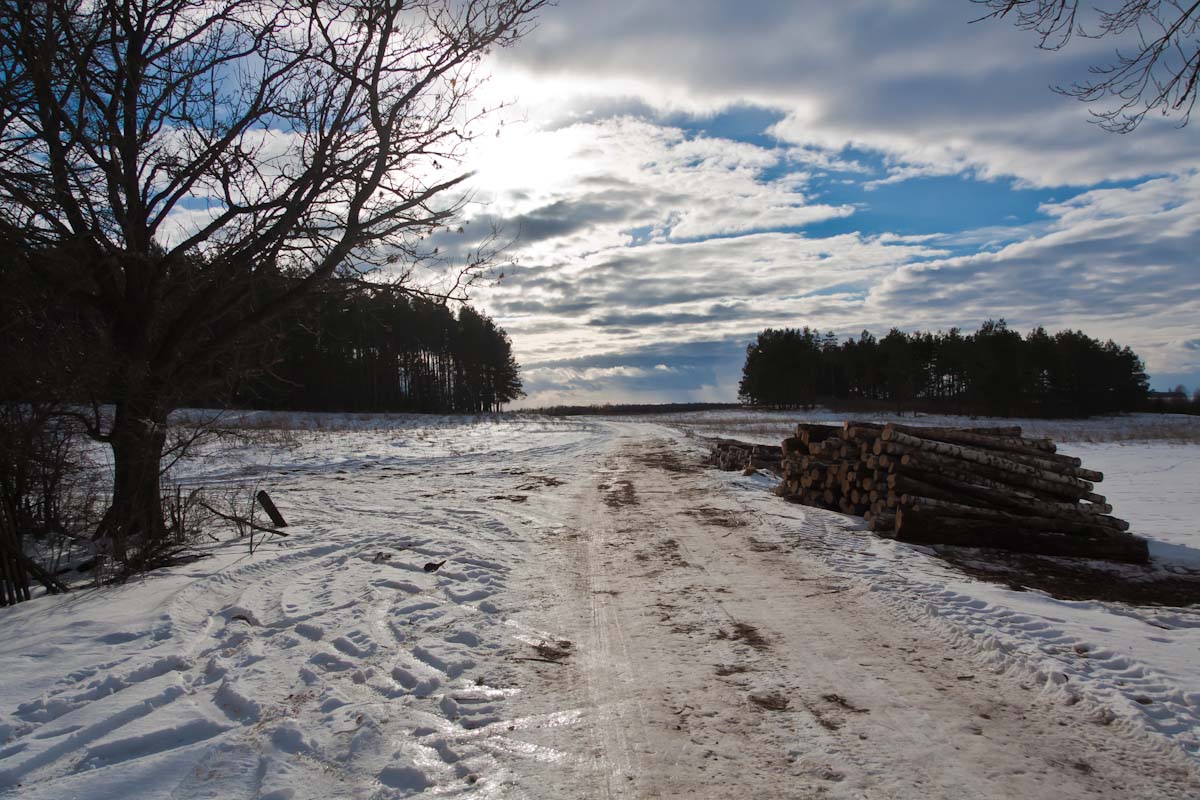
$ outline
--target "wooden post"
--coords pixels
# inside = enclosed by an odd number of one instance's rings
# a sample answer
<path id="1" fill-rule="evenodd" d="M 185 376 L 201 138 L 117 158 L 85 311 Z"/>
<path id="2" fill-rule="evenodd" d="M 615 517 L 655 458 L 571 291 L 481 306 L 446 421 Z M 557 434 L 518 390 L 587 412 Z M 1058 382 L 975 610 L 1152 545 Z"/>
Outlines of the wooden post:
<path id="1" fill-rule="evenodd" d="M 270 518 L 275 527 L 287 527 L 287 523 L 265 490 L 260 490 L 255 497 L 259 503 Z"/>

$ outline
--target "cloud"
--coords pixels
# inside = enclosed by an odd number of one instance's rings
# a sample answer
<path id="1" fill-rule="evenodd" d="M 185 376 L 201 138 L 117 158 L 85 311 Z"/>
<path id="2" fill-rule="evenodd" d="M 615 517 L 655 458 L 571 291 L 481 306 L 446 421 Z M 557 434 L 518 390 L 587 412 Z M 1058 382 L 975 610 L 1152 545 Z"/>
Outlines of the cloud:
<path id="1" fill-rule="evenodd" d="M 612 247 L 557 266 L 537 265 L 528 276 L 519 264 L 487 297 L 488 307 L 515 332 L 522 330 L 522 315 L 560 314 L 564 327 L 638 327 L 647 339 L 669 336 L 693 337 L 696 324 L 744 332 L 771 318 L 799 323 L 807 317 L 832 312 L 890 272 L 918 256 L 934 256 L 945 252 L 925 245 L 847 235 L 811 240 L 800 234 L 773 232 L 685 243 L 657 242 L 635 247 Z M 558 303 L 593 314 L 572 317 L 558 312 Z"/>
<path id="2" fill-rule="evenodd" d="M 545 15 L 540 28 L 498 64 L 501 80 L 519 88 L 533 114 L 543 119 L 607 113 L 601 98 L 622 98 L 619 109 L 644 108 L 710 114 L 740 103 L 755 103 L 787 114 L 771 131 L 786 141 L 835 153 L 848 146 L 876 149 L 893 159 L 890 180 L 971 171 L 985 178 L 1012 175 L 1035 186 L 1082 185 L 1172 171 L 1194 162 L 1195 139 L 1153 119 L 1134 137 L 1114 137 L 1088 123 L 1087 107 L 1049 91 L 1048 87 L 1087 78 L 1089 65 L 1109 63 L 1114 42 L 1076 39 L 1070 48 L 1054 53 L 1037 50 L 1034 38 L 1004 22 L 970 23 L 980 11 L 966 1 L 948 5 L 940 0 L 878 1 L 818 6 L 788 2 L 755 3 L 752 10 L 718 0 L 664 0 L 651 4 L 628 0 L 566 4 Z"/>
<path id="3" fill-rule="evenodd" d="M 685 240 L 801 226 L 853 214 L 853 207 L 812 202 L 804 193 L 804 182 L 787 151 L 719 137 L 694 135 L 682 129 L 628 116 L 549 129 L 524 126 L 520 135 L 477 152 L 470 165 L 478 170 L 473 184 L 478 201 L 472 212 L 477 220 L 496 220 L 526 254 L 530 245 L 547 242 L 553 246 L 532 252 L 538 256 L 627 244 L 639 239 Z"/>
<path id="4" fill-rule="evenodd" d="M 517 241 L 521 244 L 538 242 L 570 234 L 601 224 L 627 221 L 637 210 L 630 202 L 615 198 L 607 199 L 600 193 L 588 201 L 561 200 L 515 218 Z"/>
<path id="5" fill-rule="evenodd" d="M 563 404 L 627 402 L 659 403 L 664 402 L 709 402 L 729 400 L 727 385 L 740 373 L 744 347 L 739 341 L 715 339 L 673 344 L 661 343 L 633 349 L 621 353 L 568 358 L 537 365 L 522 371 L 527 395 L 519 404 L 525 408 Z"/>
<path id="6" fill-rule="evenodd" d="M 1131 345 L 1155 371 L 1171 375 L 1200 373 L 1200 347 L 1195 320 L 1200 318 L 1200 268 L 1191 255 L 1200 251 L 1200 175 L 1151 180 L 1125 189 L 1099 189 L 1044 208 L 1050 219 L 1027 228 L 1019 241 L 992 252 L 949 258 L 937 246 L 942 237 L 841 236 L 812 239 L 789 233 L 758 234 L 694 243 L 661 243 L 594 253 L 564 281 L 561 301 L 548 296 L 531 308 L 522 298 L 541 290 L 545 274 L 569 269 L 543 266 L 527 287 L 518 273 L 510 296 L 490 298 L 495 311 L 521 344 L 524 363 L 560 371 L 528 373 L 532 397 L 570 398 L 572 386 L 598 402 L 618 398 L 692 399 L 703 387 L 709 398 L 733 400 L 745 346 L 761 328 L 810 325 L 846 336 L 865 328 L 881 334 L 894 325 L 908 330 L 959 327 L 974 329 L 985 319 L 1004 317 L 1018 330 L 1080 328 L 1091 335 Z M 661 380 L 652 364 L 681 368 L 670 380 Z M 559 310 L 556 302 L 572 305 L 570 313 Z M 710 363 L 694 360 L 702 352 Z"/>
<path id="7" fill-rule="evenodd" d="M 965 327 L 1002 315 L 1018 328 L 1071 326 L 1133 346 L 1156 371 L 1200 375 L 1197 336 L 1200 234 L 1194 127 L 1182 131 L 1152 121 L 1132 136 L 1113 136 L 1087 123 L 1087 108 L 1047 90 L 1110 58 L 1111 44 L 1082 40 L 1063 53 L 1041 53 L 1027 34 L 1000 23 L 968 25 L 978 8 L 929 0 L 818 5 L 768 0 L 748 9 L 716 0 L 563 4 L 546 13 L 539 31 L 495 60 L 494 97 L 519 97 L 499 132 L 474 152 L 473 218 L 456 246 L 468 247 L 496 224 L 515 240 L 505 279 L 476 298 L 513 336 L 531 397 L 572 402 L 641 399 L 733 399 L 745 346 L 762 327 L 810 325 L 844 335 L 870 330 Z"/>
<path id="8" fill-rule="evenodd" d="M 1131 188 L 1095 190 L 1044 208 L 1054 219 L 1046 232 L 992 252 L 904 266 L 883 280 L 869 297 L 868 308 L 903 308 L 910 325 L 973 325 L 985 317 L 1003 317 L 1020 326 L 1079 327 L 1098 338 L 1112 338 L 1145 356 L 1152 370 L 1172 372 L 1200 369 L 1200 358 L 1187 352 L 1186 342 L 1200 318 L 1200 265 L 1193 254 L 1200 251 L 1200 174 L 1150 180 Z"/>

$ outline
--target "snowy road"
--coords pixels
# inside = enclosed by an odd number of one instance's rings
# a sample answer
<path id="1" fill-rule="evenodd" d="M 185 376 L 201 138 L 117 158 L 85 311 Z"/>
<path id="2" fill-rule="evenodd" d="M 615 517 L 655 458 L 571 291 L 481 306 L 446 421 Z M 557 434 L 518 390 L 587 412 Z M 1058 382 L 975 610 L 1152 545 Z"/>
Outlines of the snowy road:
<path id="1" fill-rule="evenodd" d="M 584 708 L 573 730 L 554 729 L 548 743 L 578 756 L 583 741 L 595 757 L 582 779 L 595 797 L 806 797 L 1185 797 L 1200 787 L 1177 760 L 1161 758 L 1142 742 L 1119 736 L 1081 709 L 1040 703 L 1027 686 L 990 672 L 895 618 L 870 592 L 822 569 L 790 547 L 769 519 L 749 511 L 734 497 L 713 491 L 712 478 L 676 458 L 677 442 L 632 430 L 614 446 L 594 476 L 595 487 L 581 487 L 573 532 L 556 554 L 557 629 L 564 638 L 581 631 L 581 656 L 574 672 L 557 676 Z M 813 514 L 805 524 L 827 526 L 829 516 Z M 561 670 L 546 666 L 548 680 Z"/>
<path id="2" fill-rule="evenodd" d="M 697 442 L 645 423 L 518 421 L 308 434 L 287 451 L 214 459 L 197 478 L 217 482 L 255 473 L 266 480 L 294 527 L 285 545 L 248 557 L 240 547 L 136 584 L 25 604 L 0 616 L 0 795 L 27 798 L 385 798 L 407 796 L 534 797 L 1160 798 L 1200 796 L 1195 760 L 1151 731 L 1113 722 L 1086 699 L 1068 701 L 989 661 L 973 643 L 937 635 L 821 548 L 847 534 L 841 517 L 792 507 L 696 466 Z M 1195 688 L 1170 709 L 1172 725 L 1190 722 Z"/>

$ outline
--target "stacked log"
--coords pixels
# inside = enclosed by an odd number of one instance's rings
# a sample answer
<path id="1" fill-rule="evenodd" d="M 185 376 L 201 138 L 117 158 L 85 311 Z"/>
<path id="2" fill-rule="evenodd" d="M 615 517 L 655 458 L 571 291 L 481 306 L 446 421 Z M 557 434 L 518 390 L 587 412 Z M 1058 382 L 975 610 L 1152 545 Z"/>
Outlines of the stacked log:
<path id="1" fill-rule="evenodd" d="M 1094 488 L 1104 475 L 1084 467 L 1078 458 L 1058 454 L 1051 440 L 1023 436 L 1020 427 L 950 428 L 920 427 L 851 421 L 841 427 L 801 424 L 782 446 L 782 479 L 777 492 L 789 501 L 865 517 L 874 533 L 907 542 L 990 547 L 1022 552 L 1140 562 L 1148 560 L 1146 541 L 1128 533 L 1128 523 L 1111 515 L 1112 508 Z"/>
<path id="2" fill-rule="evenodd" d="M 762 469 L 778 471 L 785 448 L 778 446 L 753 444 L 734 440 L 722 439 L 713 443 L 708 462 L 719 469 L 727 471 L 752 471 Z"/>
<path id="3" fill-rule="evenodd" d="M 777 492 L 789 501 L 863 516 L 878 497 L 887 473 L 879 468 L 878 461 L 870 455 L 870 449 L 879 435 L 880 427 L 860 425 L 841 427 L 824 425 L 802 424 L 797 426 L 796 435 L 783 441 L 782 479 Z"/>

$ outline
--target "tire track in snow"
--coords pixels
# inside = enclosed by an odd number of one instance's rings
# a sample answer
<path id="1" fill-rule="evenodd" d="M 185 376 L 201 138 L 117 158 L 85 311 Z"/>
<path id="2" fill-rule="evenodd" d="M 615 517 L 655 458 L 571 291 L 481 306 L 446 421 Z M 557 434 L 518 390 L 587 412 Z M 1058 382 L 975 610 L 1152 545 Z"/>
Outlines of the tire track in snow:
<path id="1" fill-rule="evenodd" d="M 509 767 L 501 761 L 524 757 L 500 733 L 514 689 L 504 686 L 510 671 L 492 669 L 513 646 L 502 609 L 510 564 L 523 558 L 530 530 L 549 522 L 532 506 L 409 503 L 423 482 L 420 468 L 379 480 L 371 469 L 325 481 L 314 463 L 311 475 L 290 478 L 278 491 L 288 499 L 294 526 L 289 548 L 203 575 L 203 566 L 191 569 L 198 578 L 175 594 L 153 639 L 115 637 L 122 657 L 97 664 L 81 688 L 70 680 L 19 707 L 23 727 L 0 752 L 0 794 L 61 796 L 84 787 L 134 780 L 145 796 L 189 795 L 198 785 L 223 797 L 370 796 L 425 791 L 435 794 L 470 790 L 482 775 L 496 781 Z M 511 437 L 504 452 L 481 454 L 475 463 L 484 474 L 450 487 L 464 499 L 489 488 L 512 492 L 538 464 L 527 459 L 555 450 L 551 447 L 513 447 Z M 432 576 L 420 567 L 426 560 L 451 560 Z M 446 454 L 417 464 L 455 463 Z M 438 432 L 434 451 L 454 433 Z M 392 557 L 376 564 L 374 556 L 386 550 Z M 492 675 L 478 674 L 481 656 Z M 565 456 L 576 457 L 580 447 L 567 447 Z"/>
<path id="2" fill-rule="evenodd" d="M 602 486 L 597 503 L 582 503 L 575 516 L 577 529 L 595 537 L 583 581 L 560 582 L 564 594 L 575 586 L 577 604 L 603 604 L 605 615 L 577 617 L 601 650 L 614 628 L 622 631 L 625 649 L 616 660 L 636 665 L 637 683 L 628 686 L 611 678 L 606 658 L 581 662 L 583 689 L 564 689 L 563 705 L 591 702 L 574 736 L 602 746 L 600 783 L 612 795 L 690 794 L 699 797 L 818 795 L 836 797 L 1161 797 L 1200 791 L 1195 774 L 1138 741 L 1098 725 L 1080 710 L 1047 704 L 1006 675 L 962 668 L 972 660 L 876 602 L 875 593 L 790 547 L 768 515 L 745 515 L 738 506 L 750 497 L 707 475 L 638 468 L 658 460 L 644 457 L 652 427 L 615 450 L 613 462 L 596 480 Z M 856 549 L 855 537 L 832 529 L 827 515 L 805 514 L 797 523 L 819 550 Z M 610 731 L 609 692 L 631 695 L 642 713 L 639 725 L 626 724 L 625 740 Z M 638 774 L 623 788 L 615 772 L 631 762 Z M 688 515 L 700 496 L 711 514 Z M 640 504 L 601 501 L 628 495 L 642 499 Z M 629 730 L 649 747 L 630 744 Z M 740 514 L 746 525 L 726 524 Z"/>
<path id="3" fill-rule="evenodd" d="M 790 545 L 818 555 L 833 569 L 871 591 L 898 616 L 925 629 L 949 645 L 969 649 L 985 668 L 1011 671 L 1020 682 L 1038 687 L 1049 702 L 1074 705 L 1083 701 L 1097 718 L 1133 733 L 1149 732 L 1164 753 L 1182 750 L 1195 757 L 1200 751 L 1200 694 L 1179 689 L 1175 682 L 1139 661 L 1134 653 L 1117 653 L 1063 628 L 1063 619 L 1054 616 L 1054 606 L 1090 605 L 1101 607 L 1105 604 L 1047 600 L 1037 614 L 1023 613 L 973 596 L 970 582 L 948 566 L 919 553 L 919 548 L 880 542 L 840 515 L 792 506 L 777 514 Z M 1151 626 L 1186 628 L 1200 626 L 1195 611 L 1139 608 L 1110 603 L 1106 613 L 1128 617 Z M 778 504 L 758 487 L 748 487 L 759 503 Z M 1099 618 L 1096 633 L 1105 634 L 1108 629 Z M 1154 733 L 1166 734 L 1170 741 L 1158 738 Z M 950 587 L 966 585 L 966 591 Z"/>
<path id="4" fill-rule="evenodd" d="M 594 710 L 598 744 L 602 751 L 595 766 L 606 797 L 623 797 L 631 794 L 640 772 L 640 755 L 647 750 L 646 720 L 639 703 L 631 695 L 635 669 L 646 669 L 646 664 L 635 666 L 631 661 L 629 644 L 620 611 L 614 608 L 612 596 L 598 592 L 596 566 L 604 549 L 625 544 L 613 536 L 612 517 L 600 507 L 617 508 L 636 504 L 631 484 L 619 469 L 609 466 L 602 472 L 604 478 L 593 491 L 587 493 L 581 518 L 593 521 L 581 538 L 584 581 L 583 585 L 590 608 L 590 626 L 584 671 L 591 706 Z"/>

